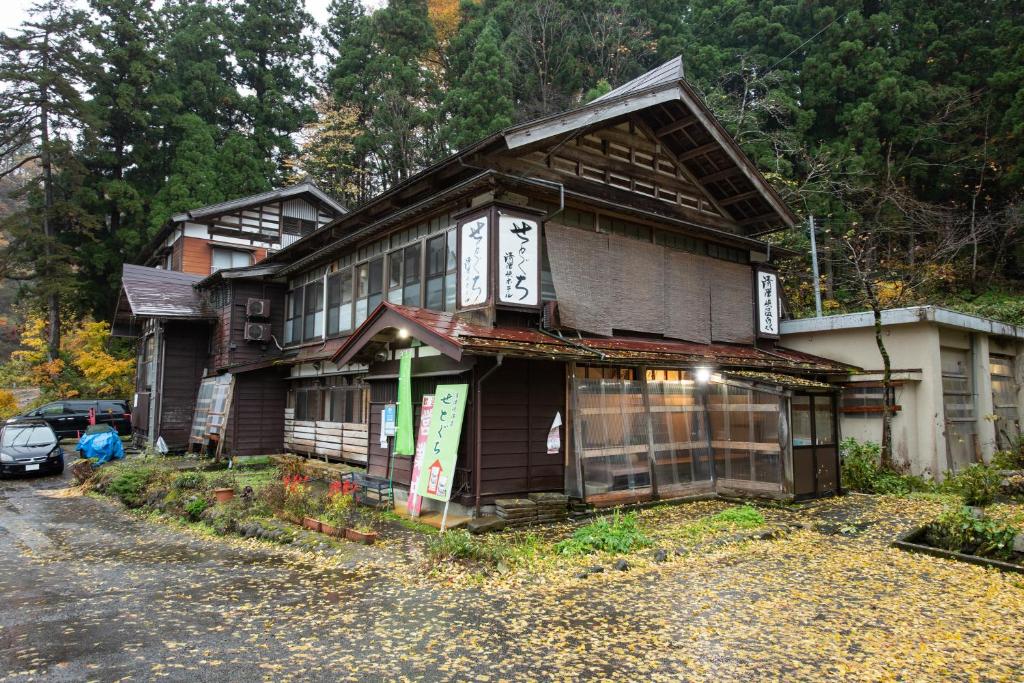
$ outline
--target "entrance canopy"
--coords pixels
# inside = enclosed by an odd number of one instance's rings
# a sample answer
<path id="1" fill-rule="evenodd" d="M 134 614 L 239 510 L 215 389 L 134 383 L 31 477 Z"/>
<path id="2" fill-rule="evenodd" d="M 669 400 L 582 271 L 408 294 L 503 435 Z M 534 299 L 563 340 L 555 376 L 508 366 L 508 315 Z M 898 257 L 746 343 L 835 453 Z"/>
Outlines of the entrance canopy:
<path id="1" fill-rule="evenodd" d="M 746 345 L 704 344 L 662 339 L 615 337 L 564 337 L 538 329 L 484 326 L 470 322 L 453 314 L 383 302 L 345 342 L 331 360 L 340 365 L 355 362 L 371 362 L 378 351 L 397 339 L 408 337 L 430 346 L 456 361 L 461 361 L 464 354 L 513 356 L 596 363 L 689 367 L 733 368 L 802 375 L 848 374 L 850 367 L 826 359 L 786 349 L 768 350 Z"/>

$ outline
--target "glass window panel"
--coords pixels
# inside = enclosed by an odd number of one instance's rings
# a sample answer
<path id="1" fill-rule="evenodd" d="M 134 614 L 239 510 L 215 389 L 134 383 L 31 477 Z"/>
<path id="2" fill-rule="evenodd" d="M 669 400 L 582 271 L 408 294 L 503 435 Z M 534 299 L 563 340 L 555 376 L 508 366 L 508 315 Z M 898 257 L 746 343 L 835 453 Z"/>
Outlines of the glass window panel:
<path id="1" fill-rule="evenodd" d="M 381 294 L 383 290 L 383 281 L 384 267 L 383 258 L 379 258 L 369 262 L 368 283 L 367 293 L 371 295 L 377 294 Z"/>
<path id="2" fill-rule="evenodd" d="M 342 274 L 340 272 L 331 275 L 327 281 L 327 334 L 336 334 L 340 328 L 340 315 L 341 287 L 340 283 Z"/>
<path id="3" fill-rule="evenodd" d="M 420 264 L 421 244 L 417 243 L 408 247 L 404 251 L 404 283 L 407 285 L 420 282 Z"/>
<path id="4" fill-rule="evenodd" d="M 446 235 L 441 235 L 427 241 L 426 264 L 426 275 L 431 276 L 445 273 L 447 257 Z"/>
<path id="5" fill-rule="evenodd" d="M 357 326 L 361 325 L 367 318 L 367 299 L 360 299 L 355 304 L 355 318 L 354 325 Z"/>
<path id="6" fill-rule="evenodd" d="M 816 445 L 835 445 L 833 418 L 832 401 L 829 396 L 818 395 L 814 397 L 815 433 Z"/>
<path id="7" fill-rule="evenodd" d="M 448 274 L 445 279 L 445 306 L 444 310 L 449 311 L 455 311 L 456 293 L 456 278 L 454 274 Z"/>
<path id="8" fill-rule="evenodd" d="M 357 297 L 362 298 L 368 294 L 369 272 L 369 264 L 363 264 L 358 266 L 356 271 L 357 291 Z"/>
<path id="9" fill-rule="evenodd" d="M 404 257 L 400 250 L 389 255 L 389 275 L 388 282 L 389 289 L 400 287 L 403 282 L 402 272 Z"/>
<path id="10" fill-rule="evenodd" d="M 791 399 L 792 425 L 792 441 L 794 447 L 807 446 L 812 445 L 811 416 L 811 400 L 810 396 L 804 395 L 794 395 Z"/>
<path id="11" fill-rule="evenodd" d="M 305 312 L 303 332 L 303 339 L 308 340 L 322 335 L 323 325 L 323 298 L 324 290 L 322 281 L 318 280 L 305 287 Z"/>
<path id="12" fill-rule="evenodd" d="M 447 250 L 446 271 L 454 271 L 457 265 L 456 242 L 456 230 L 451 230 L 447 232 Z"/>
<path id="13" fill-rule="evenodd" d="M 659 495 L 672 495 L 675 490 L 680 493 L 689 485 L 700 481 L 711 482 L 711 465 L 706 433 L 703 407 L 693 381 L 687 378 L 681 378 L 682 373 L 673 370 L 673 375 L 681 379 L 652 381 L 647 384 L 655 462 L 654 469 Z"/>
<path id="14" fill-rule="evenodd" d="M 425 307 L 434 310 L 444 310 L 444 298 L 445 294 L 444 287 L 444 277 L 442 276 L 427 278 Z"/>
<path id="15" fill-rule="evenodd" d="M 574 394 L 577 406 L 576 441 L 583 477 L 584 493 L 589 496 L 618 492 L 633 491 L 638 497 L 650 492 L 650 471 L 648 463 L 648 438 L 641 382 L 636 381 L 576 379 L 574 383 Z"/>

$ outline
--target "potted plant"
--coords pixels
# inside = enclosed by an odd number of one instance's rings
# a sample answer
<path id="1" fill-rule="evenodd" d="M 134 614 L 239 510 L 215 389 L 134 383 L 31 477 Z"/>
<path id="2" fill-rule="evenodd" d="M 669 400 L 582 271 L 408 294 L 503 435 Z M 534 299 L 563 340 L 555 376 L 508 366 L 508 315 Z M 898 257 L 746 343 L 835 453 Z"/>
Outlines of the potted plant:
<path id="1" fill-rule="evenodd" d="M 353 527 L 346 529 L 346 538 L 351 541 L 367 545 L 374 544 L 378 534 L 371 525 L 365 522 L 359 522 Z"/>
<path id="2" fill-rule="evenodd" d="M 320 516 L 321 532 L 332 536 L 343 537 L 345 527 L 352 512 L 353 500 L 351 496 L 341 491 L 340 482 L 332 482 L 325 503 L 323 512 Z"/>

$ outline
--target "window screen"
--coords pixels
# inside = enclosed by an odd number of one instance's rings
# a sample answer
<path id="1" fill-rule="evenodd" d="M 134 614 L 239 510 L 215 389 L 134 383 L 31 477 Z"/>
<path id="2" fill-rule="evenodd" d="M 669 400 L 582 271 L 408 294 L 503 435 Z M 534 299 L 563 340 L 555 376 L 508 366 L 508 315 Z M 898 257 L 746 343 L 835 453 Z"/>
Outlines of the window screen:
<path id="1" fill-rule="evenodd" d="M 224 269 L 246 267 L 251 265 L 251 258 L 249 252 L 219 248 L 213 248 L 211 260 L 211 273 Z"/>

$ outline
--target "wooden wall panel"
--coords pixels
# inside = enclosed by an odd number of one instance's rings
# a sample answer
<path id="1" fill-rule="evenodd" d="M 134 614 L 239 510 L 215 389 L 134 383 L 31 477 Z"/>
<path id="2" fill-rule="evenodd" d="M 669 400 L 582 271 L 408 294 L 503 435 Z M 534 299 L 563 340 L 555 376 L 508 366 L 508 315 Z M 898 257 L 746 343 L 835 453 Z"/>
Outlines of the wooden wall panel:
<path id="1" fill-rule="evenodd" d="M 185 236 L 178 241 L 182 244 L 182 254 L 181 271 L 205 276 L 210 274 L 212 263 L 212 254 L 208 241 L 200 238 Z"/>
<path id="2" fill-rule="evenodd" d="M 273 368 L 256 371 L 237 373 L 235 377 L 229 420 L 226 432 L 225 452 L 235 455 L 260 455 L 281 453 L 284 449 L 284 423 L 286 400 L 286 383 L 280 370 Z"/>
<path id="3" fill-rule="evenodd" d="M 547 434 L 556 413 L 564 410 L 565 364 L 553 362 L 507 359 L 499 370 L 489 377 L 483 386 L 481 445 L 481 495 L 489 500 L 502 495 L 517 495 L 537 491 L 561 491 L 564 487 L 564 448 L 555 454 L 547 454 Z"/>
<path id="4" fill-rule="evenodd" d="M 168 322 L 164 327 L 163 381 L 159 407 L 160 412 L 157 434 L 162 435 L 170 450 L 183 450 L 187 447 L 196 395 L 206 361 L 208 327 L 206 323 Z"/>

